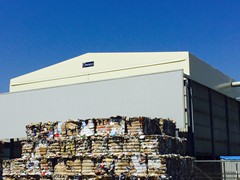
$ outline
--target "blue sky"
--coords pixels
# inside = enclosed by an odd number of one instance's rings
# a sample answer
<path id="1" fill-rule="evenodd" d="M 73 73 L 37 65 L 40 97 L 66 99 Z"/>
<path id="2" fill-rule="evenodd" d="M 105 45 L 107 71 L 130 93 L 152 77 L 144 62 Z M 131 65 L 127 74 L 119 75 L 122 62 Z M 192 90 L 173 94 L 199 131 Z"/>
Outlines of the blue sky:
<path id="1" fill-rule="evenodd" d="M 29 0 L 0 0 L 0 92 L 7 92 L 10 79 L 39 69 L 88 52 L 134 52 L 179 51 L 189 51 L 198 57 L 239 81 L 240 78 L 240 0 L 234 0 L 139 0 Z"/>

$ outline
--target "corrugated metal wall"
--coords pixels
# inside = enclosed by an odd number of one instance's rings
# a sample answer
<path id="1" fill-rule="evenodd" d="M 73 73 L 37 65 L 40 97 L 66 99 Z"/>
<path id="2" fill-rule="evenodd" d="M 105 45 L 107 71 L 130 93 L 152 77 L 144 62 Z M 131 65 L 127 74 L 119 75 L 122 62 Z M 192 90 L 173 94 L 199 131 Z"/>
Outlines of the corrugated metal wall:
<path id="1" fill-rule="evenodd" d="M 210 114 L 210 110 L 209 97 L 208 89 L 203 86 L 200 85 L 195 83 L 192 83 L 193 93 L 193 108 L 194 114 L 193 112 L 194 120 L 194 127 L 195 133 L 194 131 L 195 139 L 195 146 L 196 152 L 201 152 L 202 154 L 212 152 L 211 137 L 211 120 L 209 114 Z"/>
<path id="2" fill-rule="evenodd" d="M 208 88 L 195 82 L 192 82 L 192 86 L 193 94 L 192 96 L 193 100 L 193 109 L 194 127 L 195 149 L 196 155 L 205 156 L 212 156 L 214 157 L 224 155 L 240 155 L 240 141 L 238 137 L 240 137 L 240 131 L 239 102 L 222 94 Z"/>

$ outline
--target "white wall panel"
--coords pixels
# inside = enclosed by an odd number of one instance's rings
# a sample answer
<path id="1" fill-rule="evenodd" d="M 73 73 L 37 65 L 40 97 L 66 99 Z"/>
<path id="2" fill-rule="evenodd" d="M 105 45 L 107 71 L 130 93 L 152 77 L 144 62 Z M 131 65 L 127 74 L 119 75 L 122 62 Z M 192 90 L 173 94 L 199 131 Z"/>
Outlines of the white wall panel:
<path id="1" fill-rule="evenodd" d="M 101 81 L 75 85 L 65 86 L 54 88 L 20 92 L 0 95 L 0 119 L 1 123 L 0 130 L 0 139 L 7 138 L 25 137 L 25 125 L 34 122 L 43 122 L 65 120 L 72 118 L 76 119 L 79 118 L 86 119 L 84 118 L 108 117 L 116 115 L 133 116 L 145 116 L 154 117 L 171 118 L 177 121 L 177 127 L 184 128 L 184 108 L 183 85 L 183 71 L 174 71 L 170 72 L 162 73 L 111 80 Z"/>

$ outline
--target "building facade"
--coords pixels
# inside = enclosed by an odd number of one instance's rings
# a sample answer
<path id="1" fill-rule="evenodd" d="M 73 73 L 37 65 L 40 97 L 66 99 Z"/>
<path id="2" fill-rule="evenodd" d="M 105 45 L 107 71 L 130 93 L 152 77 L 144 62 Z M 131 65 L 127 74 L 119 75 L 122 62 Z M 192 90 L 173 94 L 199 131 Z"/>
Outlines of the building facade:
<path id="1" fill-rule="evenodd" d="M 240 88 L 231 86 L 234 80 L 188 52 L 155 52 L 153 53 L 88 53 L 39 70 L 28 74 L 11 79 L 9 93 L 0 94 L 0 107 L 3 111 L 0 112 L 1 119 L 3 119 L 0 131 L 0 139 L 8 139 L 21 138 L 25 136 L 24 128 L 26 124 L 33 122 L 43 122 L 63 120 L 70 118 L 80 118 L 109 117 L 114 115 L 159 117 L 174 119 L 179 130 L 179 134 L 188 138 L 189 142 L 188 147 L 188 153 L 199 158 L 209 158 L 216 159 L 220 156 L 229 155 L 240 155 L 240 140 L 238 140 L 240 133 L 240 104 L 236 99 L 240 94 Z"/>

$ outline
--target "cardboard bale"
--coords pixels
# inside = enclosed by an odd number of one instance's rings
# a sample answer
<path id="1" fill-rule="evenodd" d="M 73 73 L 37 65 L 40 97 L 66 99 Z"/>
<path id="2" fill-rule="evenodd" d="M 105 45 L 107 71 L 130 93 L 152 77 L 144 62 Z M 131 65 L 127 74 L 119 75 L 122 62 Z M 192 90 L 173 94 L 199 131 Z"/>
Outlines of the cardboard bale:
<path id="1" fill-rule="evenodd" d="M 109 140 L 108 136 L 104 137 L 105 136 L 92 136 L 91 139 L 92 140 L 91 145 L 92 143 L 91 149 L 93 154 L 100 155 L 106 154 L 108 151 L 108 138 Z"/>
<path id="2" fill-rule="evenodd" d="M 65 125 L 64 128 L 63 130 L 62 128 L 62 133 L 64 130 L 64 137 L 70 136 L 75 137 L 80 133 L 80 129 L 81 129 L 80 125 L 81 125 L 80 121 L 76 120 L 69 120 L 67 121 L 66 121 L 64 125 Z"/>
<path id="3" fill-rule="evenodd" d="M 88 177 L 96 176 L 95 171 L 96 167 L 95 169 L 96 166 L 95 165 L 96 163 L 92 157 L 85 156 L 82 161 L 82 174 L 83 176 Z"/>
<path id="4" fill-rule="evenodd" d="M 175 148 L 174 152 L 175 154 L 179 154 L 183 156 L 187 155 L 186 154 L 187 143 L 187 139 L 185 138 L 181 138 L 178 137 L 174 138 L 174 148 Z"/>
<path id="5" fill-rule="evenodd" d="M 41 176 L 44 177 L 51 177 L 53 175 L 54 171 L 53 163 L 51 159 L 42 158 L 40 162 Z"/>
<path id="6" fill-rule="evenodd" d="M 134 136 L 125 136 L 123 146 L 123 153 L 129 153 L 127 152 L 136 153 L 140 152 L 140 142 L 138 138 Z"/>
<path id="7" fill-rule="evenodd" d="M 81 129 L 80 136 L 86 136 L 88 137 L 93 135 L 95 131 L 95 125 L 96 127 L 95 122 L 96 121 L 89 119 L 87 120 L 81 120 L 80 125 L 81 125 Z"/>
<path id="8" fill-rule="evenodd" d="M 64 161 L 62 160 L 64 159 L 60 159 L 57 163 L 54 168 L 54 179 L 57 178 L 55 179 L 63 177 L 67 177 L 67 167 Z"/>
<path id="9" fill-rule="evenodd" d="M 33 158 L 29 158 L 26 162 L 26 173 L 27 175 L 36 176 L 40 176 L 41 174 L 40 161 L 37 159 Z"/>
<path id="10" fill-rule="evenodd" d="M 23 141 L 21 142 L 22 148 L 22 152 L 21 156 L 26 158 L 31 156 L 32 153 L 34 149 L 34 143 L 30 141 Z"/>
<path id="11" fill-rule="evenodd" d="M 166 172 L 167 168 L 165 160 L 163 160 L 161 155 L 149 155 L 148 158 L 148 176 L 151 177 L 160 177 L 161 175 L 166 176 Z"/>
<path id="12" fill-rule="evenodd" d="M 143 177 L 147 177 L 147 158 L 146 154 L 138 153 L 136 153 L 131 156 L 130 167 L 130 176 Z"/>
<path id="13" fill-rule="evenodd" d="M 113 136 L 115 137 L 110 137 L 108 143 L 109 153 L 112 154 L 118 155 L 119 154 L 123 152 L 124 137 L 122 136 Z"/>
<path id="14" fill-rule="evenodd" d="M 76 155 L 76 144 L 75 139 L 66 139 L 64 142 L 64 146 L 62 154 L 61 154 L 63 158 L 70 158 Z"/>
<path id="15" fill-rule="evenodd" d="M 60 151 L 61 152 L 60 142 L 56 141 L 54 142 L 50 142 L 48 145 L 47 152 L 46 156 L 49 158 L 54 158 L 59 156 L 61 155 Z"/>
<path id="16" fill-rule="evenodd" d="M 115 175 L 115 168 L 116 164 L 115 166 L 116 161 L 114 157 L 110 156 L 109 157 L 107 156 L 103 156 L 100 158 L 96 159 L 95 174 L 97 177 L 98 178 L 102 179 L 104 177 L 109 177 L 107 176 L 112 177 Z"/>
<path id="17" fill-rule="evenodd" d="M 160 130 L 163 135 L 166 135 L 175 137 L 176 135 L 176 122 L 173 120 L 168 119 L 164 119 L 160 118 L 161 119 L 158 119 L 160 126 Z"/>
<path id="18" fill-rule="evenodd" d="M 110 133 L 110 127 L 109 129 L 110 119 L 95 119 L 94 123 L 95 123 L 96 128 L 95 133 L 95 135 L 100 136 L 104 136 Z"/>
<path id="19" fill-rule="evenodd" d="M 11 164 L 11 160 L 3 160 L 2 165 L 3 170 L 2 173 L 3 176 L 10 176 L 11 172 L 11 167 L 12 169 Z"/>
<path id="20" fill-rule="evenodd" d="M 150 154 L 159 154 L 159 136 L 150 136 L 142 135 L 139 137 L 140 145 L 140 151 L 141 153 Z"/>
<path id="21" fill-rule="evenodd" d="M 11 165 L 11 169 L 10 169 L 12 174 L 14 174 L 14 176 L 26 176 L 26 160 L 20 159 L 22 158 L 19 158 L 12 160 Z"/>
<path id="22" fill-rule="evenodd" d="M 82 167 L 82 160 L 81 162 L 80 158 L 75 158 L 67 160 L 66 165 L 68 165 L 66 166 L 70 168 L 67 168 L 71 170 L 71 172 L 72 176 L 81 175 Z"/>
<path id="23" fill-rule="evenodd" d="M 37 144 L 34 149 L 33 152 L 34 153 L 36 158 L 39 158 L 46 157 L 47 153 L 48 145 L 47 143 L 42 144 L 42 143 L 38 144 Z"/>
<path id="24" fill-rule="evenodd" d="M 131 157 L 126 155 L 127 154 L 122 154 L 121 156 L 120 154 L 115 164 L 115 172 L 116 176 L 120 176 L 122 174 L 129 174 L 130 172 L 130 163 Z"/>
<path id="25" fill-rule="evenodd" d="M 85 136 L 80 138 L 79 138 L 75 140 L 75 146 L 76 152 L 76 156 L 82 156 L 87 153 L 91 153 L 92 149 L 92 142 L 91 137 L 87 137 Z"/>
<path id="26" fill-rule="evenodd" d="M 142 117 L 137 117 L 126 119 L 125 117 L 117 116 L 104 119 L 70 120 L 63 122 L 35 123 L 26 126 L 26 130 L 28 141 L 22 142 L 22 156 L 21 158 L 3 162 L 3 174 L 5 179 L 42 179 L 42 180 L 54 178 L 56 180 L 80 178 L 90 179 L 137 178 L 144 179 L 148 178 L 152 179 L 171 178 L 175 179 L 179 177 L 183 177 L 191 180 L 193 172 L 193 158 L 180 156 L 185 154 L 186 139 L 175 137 L 175 122 L 167 119 L 162 119 Z"/>
<path id="27" fill-rule="evenodd" d="M 142 117 L 135 117 L 127 119 L 126 118 L 125 124 L 126 122 L 126 130 L 125 130 L 129 135 L 134 136 L 140 135 L 143 134 L 142 123 Z"/>

